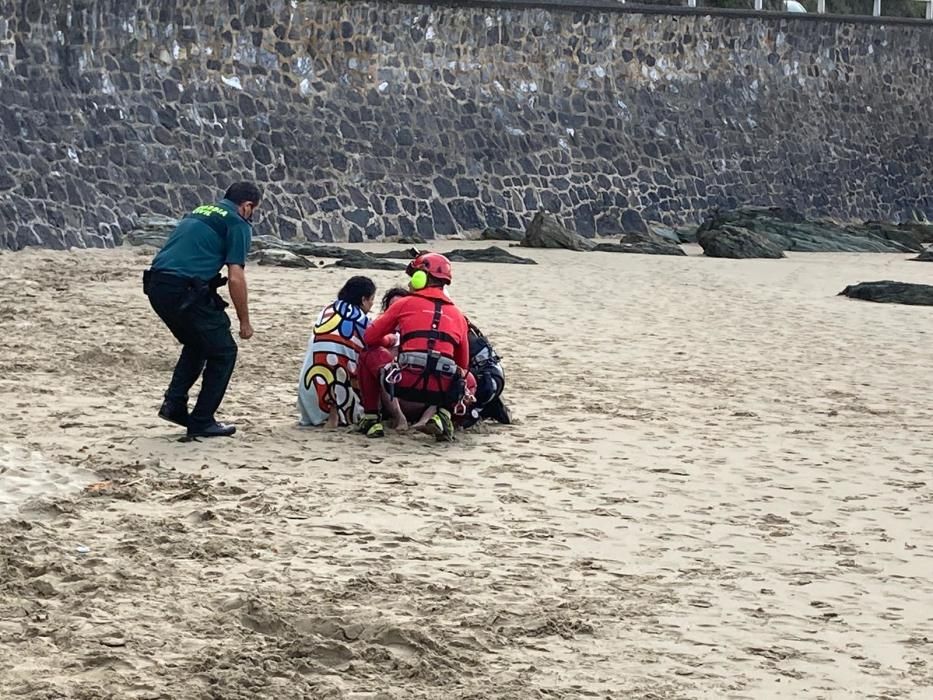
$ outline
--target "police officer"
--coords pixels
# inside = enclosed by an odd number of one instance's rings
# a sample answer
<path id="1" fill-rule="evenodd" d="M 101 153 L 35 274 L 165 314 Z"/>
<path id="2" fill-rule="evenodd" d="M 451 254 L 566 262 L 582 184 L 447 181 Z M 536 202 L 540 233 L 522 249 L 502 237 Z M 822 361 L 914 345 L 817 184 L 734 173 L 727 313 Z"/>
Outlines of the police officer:
<path id="1" fill-rule="evenodd" d="M 226 304 L 217 293 L 217 288 L 228 283 L 219 273 L 226 264 L 229 278 L 229 292 L 239 320 L 239 337 L 247 340 L 254 335 L 249 316 L 247 286 L 244 269 L 251 242 L 251 220 L 262 196 L 258 186 L 249 182 L 236 182 L 228 188 L 222 200 L 217 203 L 199 206 L 181 220 L 144 275 L 144 290 L 153 309 L 183 347 L 158 416 L 163 419 L 185 427 L 189 437 L 232 436 L 236 427 L 216 422 L 215 414 L 224 396 L 236 362 L 237 346 L 230 332 L 230 320 L 225 310 Z M 202 386 L 193 410 L 188 413 L 188 392 L 203 371 Z"/>

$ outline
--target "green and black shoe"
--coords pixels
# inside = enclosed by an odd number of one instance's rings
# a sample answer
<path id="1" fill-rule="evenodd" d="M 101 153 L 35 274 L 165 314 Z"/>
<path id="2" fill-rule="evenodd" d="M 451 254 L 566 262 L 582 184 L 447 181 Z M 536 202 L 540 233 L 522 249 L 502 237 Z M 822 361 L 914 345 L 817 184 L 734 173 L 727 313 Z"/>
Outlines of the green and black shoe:
<path id="1" fill-rule="evenodd" d="M 447 409 L 440 408 L 434 416 L 425 424 L 423 432 L 434 436 L 437 441 L 450 442 L 454 440 L 454 426 L 451 414 Z"/>
<path id="2" fill-rule="evenodd" d="M 381 417 L 377 414 L 365 414 L 360 421 L 358 425 L 358 430 L 369 438 L 381 438 L 385 436 L 385 432 Z"/>

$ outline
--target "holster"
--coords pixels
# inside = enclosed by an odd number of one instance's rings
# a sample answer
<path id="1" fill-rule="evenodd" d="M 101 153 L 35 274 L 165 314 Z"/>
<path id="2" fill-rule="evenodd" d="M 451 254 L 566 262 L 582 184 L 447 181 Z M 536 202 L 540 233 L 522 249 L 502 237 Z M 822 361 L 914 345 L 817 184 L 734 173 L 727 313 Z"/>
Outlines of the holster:
<path id="1" fill-rule="evenodd" d="M 208 286 L 211 292 L 211 301 L 215 307 L 222 310 L 228 307 L 229 305 L 217 292 L 218 289 L 227 285 L 228 279 L 219 273 L 208 282 Z"/>
<path id="2" fill-rule="evenodd" d="M 227 285 L 228 279 L 224 277 L 219 273 L 218 273 L 207 283 L 213 292 L 220 288 Z"/>
<path id="3" fill-rule="evenodd" d="M 179 310 L 183 311 L 197 305 L 204 304 L 220 310 L 224 309 L 229 305 L 218 295 L 216 290 L 227 284 L 227 279 L 218 274 L 210 280 L 206 282 L 198 278 L 190 277 L 184 277 L 168 273 L 159 272 L 146 269 L 143 273 L 143 291 L 148 296 L 155 281 L 180 296 Z"/>
<path id="4" fill-rule="evenodd" d="M 227 280 L 219 275 L 206 282 L 197 278 L 189 278 L 187 291 L 179 308 L 184 311 L 199 304 L 205 304 L 220 310 L 224 309 L 229 305 L 218 295 L 216 290 L 220 287 L 225 285 Z"/>

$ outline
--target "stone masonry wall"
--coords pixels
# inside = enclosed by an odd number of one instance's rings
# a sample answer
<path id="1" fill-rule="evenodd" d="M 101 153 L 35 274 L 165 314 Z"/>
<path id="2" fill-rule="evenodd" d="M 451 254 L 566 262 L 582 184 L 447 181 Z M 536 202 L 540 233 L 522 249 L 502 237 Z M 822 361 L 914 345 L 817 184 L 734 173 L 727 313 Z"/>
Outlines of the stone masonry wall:
<path id="1" fill-rule="evenodd" d="M 920 211 L 933 218 L 933 118 L 933 27 L 928 24 L 887 24 L 781 16 L 714 16 L 686 12 L 676 15 L 439 3 L 213 0 L 0 0 L 0 247 L 111 245 L 145 212 L 177 215 L 217 196 L 232 179 L 255 178 L 269 194 L 257 232 L 299 238 L 354 241 L 416 231 L 428 237 L 488 226 L 522 227 L 537 209 L 552 210 L 583 235 L 618 232 L 621 211 L 634 207 L 650 220 L 675 224 L 696 220 L 715 205 L 790 204 L 811 215 L 895 219 Z"/>

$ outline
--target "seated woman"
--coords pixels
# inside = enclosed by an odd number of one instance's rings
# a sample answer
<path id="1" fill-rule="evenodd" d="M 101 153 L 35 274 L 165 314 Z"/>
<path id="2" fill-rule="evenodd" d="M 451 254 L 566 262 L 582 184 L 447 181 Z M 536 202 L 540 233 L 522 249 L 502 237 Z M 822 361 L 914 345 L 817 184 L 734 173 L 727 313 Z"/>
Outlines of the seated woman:
<path id="1" fill-rule="evenodd" d="M 392 304 L 402 298 L 410 295 L 410 291 L 400 286 L 395 286 L 386 291 L 382 298 L 381 307 L 382 312 L 386 312 Z"/>
<path id="2" fill-rule="evenodd" d="M 321 311 L 313 328 L 298 383 L 298 404 L 301 426 L 326 425 L 331 428 L 356 424 L 363 414 L 357 378 L 359 355 L 364 347 L 364 334 L 369 324 L 368 314 L 374 301 L 377 286 L 369 277 L 355 276 L 347 281 L 339 292 L 336 300 Z"/>

